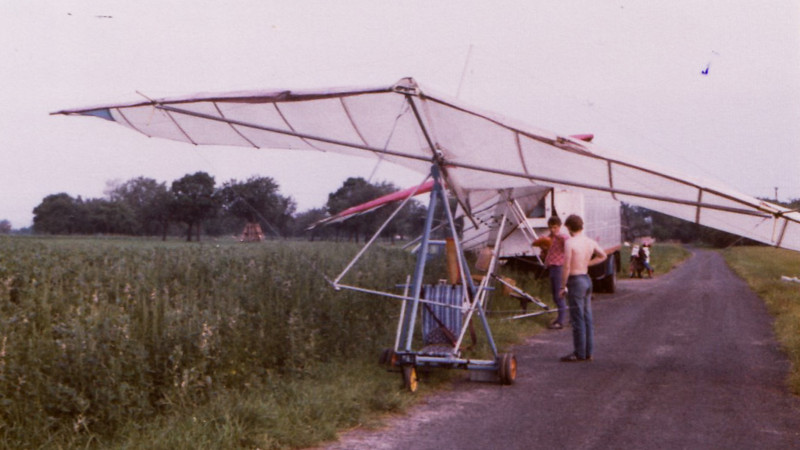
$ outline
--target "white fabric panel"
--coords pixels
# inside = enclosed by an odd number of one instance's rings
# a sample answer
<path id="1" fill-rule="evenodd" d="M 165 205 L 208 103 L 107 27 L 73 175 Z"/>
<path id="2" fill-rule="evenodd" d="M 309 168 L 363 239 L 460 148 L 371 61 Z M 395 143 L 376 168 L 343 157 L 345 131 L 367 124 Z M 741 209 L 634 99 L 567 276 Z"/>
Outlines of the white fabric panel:
<path id="1" fill-rule="evenodd" d="M 360 146 L 366 145 L 359 136 L 348 118 L 342 105 L 338 98 L 279 103 L 278 108 L 291 128 L 298 133 L 332 140 Z M 357 148 L 348 148 L 315 140 L 307 139 L 310 145 L 321 150 L 333 151 L 351 155 L 361 155 L 364 151 Z"/>
<path id="2" fill-rule="evenodd" d="M 620 195 L 616 195 L 617 199 L 621 201 L 629 204 L 646 208 L 694 223 L 696 214 L 696 206 L 660 201 L 645 198 Z"/>
<path id="3" fill-rule="evenodd" d="M 407 101 L 404 96 L 388 93 L 347 97 L 342 100 L 357 129 L 368 145 L 375 148 L 411 152 L 421 156 L 430 154 L 423 137 Z"/>
<path id="4" fill-rule="evenodd" d="M 800 251 L 800 224 L 793 222 L 789 222 L 784 233 L 783 238 L 781 242 L 781 247 Z M 779 226 L 783 227 L 783 219 Z"/>
<path id="5" fill-rule="evenodd" d="M 582 184 L 589 184 L 609 188 L 607 162 L 601 159 L 591 157 L 550 145 L 526 137 L 520 139 L 523 156 L 528 171 L 531 175 L 557 179 L 567 182 Z"/>
<path id="6" fill-rule="evenodd" d="M 226 122 L 210 120 L 180 113 L 172 111 L 167 113 L 173 118 L 175 122 L 192 141 L 198 144 L 217 145 L 229 145 L 252 146 L 243 138 Z M 209 102 L 199 102 L 181 105 L 179 109 L 193 112 L 209 116 L 222 118 L 213 103 Z"/>
<path id="7" fill-rule="evenodd" d="M 432 138 L 439 147 L 446 161 L 471 165 L 489 170 L 509 171 L 523 173 L 515 139 L 515 133 L 511 130 L 498 126 L 485 118 L 465 113 L 435 102 L 426 102 L 425 109 Z M 531 181 L 521 178 L 512 178 L 487 172 L 455 167 L 447 170 L 453 179 L 463 189 L 497 189 L 531 185 Z"/>
<path id="8" fill-rule="evenodd" d="M 217 104 L 226 118 L 237 121 L 285 131 L 291 131 L 280 116 L 273 103 L 254 103 L 225 102 Z M 235 125 L 236 130 L 257 146 L 261 148 L 296 149 L 312 150 L 310 146 L 301 139 L 283 134 L 269 132 L 248 127 Z"/>
<path id="9" fill-rule="evenodd" d="M 752 197 L 740 194 L 736 197 L 732 198 L 729 196 L 718 195 L 712 192 L 703 191 L 702 196 L 702 203 L 710 205 L 718 206 L 722 208 L 730 208 L 751 210 L 753 209 L 751 205 L 757 205 L 762 204 L 767 205 L 767 203 Z"/>
<path id="10" fill-rule="evenodd" d="M 761 217 L 718 210 L 711 208 L 702 208 L 699 218 L 700 224 L 750 238 L 768 244 L 776 244 L 779 230 L 775 229 L 775 218 L 765 214 Z M 702 204 L 741 209 L 754 210 L 739 202 L 707 192 L 703 192 Z M 757 204 L 758 200 L 752 198 L 753 202 Z M 739 197 L 744 200 L 745 195 Z"/>
<path id="11" fill-rule="evenodd" d="M 644 194 L 652 196 L 665 197 L 685 201 L 696 202 L 698 198 L 698 189 L 690 184 L 682 183 L 663 176 L 658 175 L 636 168 L 627 167 L 619 164 L 612 164 L 612 178 L 614 188 L 621 191 Z"/>
<path id="12" fill-rule="evenodd" d="M 120 124 L 130 127 L 148 136 L 158 137 L 183 142 L 190 142 L 176 126 L 166 113 L 151 106 L 145 106 L 146 107 L 128 108 L 121 111 L 114 109 L 111 110 L 112 117 Z"/>
<path id="13" fill-rule="evenodd" d="M 775 219 L 771 217 L 762 217 L 746 216 L 707 209 L 704 209 L 701 213 L 701 224 L 717 229 L 738 235 L 747 237 L 768 244 L 774 245 L 777 239 L 779 230 L 775 228 Z"/>
<path id="14" fill-rule="evenodd" d="M 362 155 L 381 159 L 383 161 L 397 164 L 424 173 L 429 173 L 431 166 L 432 153 L 415 116 L 406 98 L 395 93 L 385 93 L 380 93 L 347 97 L 343 98 L 343 102 L 357 130 L 370 147 L 391 152 L 396 152 L 421 158 L 426 160 L 416 160 L 379 153 L 372 153 L 361 151 Z"/>

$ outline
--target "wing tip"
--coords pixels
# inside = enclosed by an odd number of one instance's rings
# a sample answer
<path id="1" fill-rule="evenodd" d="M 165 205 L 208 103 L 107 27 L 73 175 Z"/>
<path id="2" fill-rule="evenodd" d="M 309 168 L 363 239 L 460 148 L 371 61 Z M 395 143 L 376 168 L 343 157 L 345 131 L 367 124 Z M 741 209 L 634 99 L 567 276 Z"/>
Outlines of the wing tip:
<path id="1" fill-rule="evenodd" d="M 98 117 L 108 121 L 117 122 L 114 118 L 111 113 L 110 108 L 96 108 L 98 109 L 82 110 L 62 110 L 50 113 L 50 115 L 78 115 Z"/>

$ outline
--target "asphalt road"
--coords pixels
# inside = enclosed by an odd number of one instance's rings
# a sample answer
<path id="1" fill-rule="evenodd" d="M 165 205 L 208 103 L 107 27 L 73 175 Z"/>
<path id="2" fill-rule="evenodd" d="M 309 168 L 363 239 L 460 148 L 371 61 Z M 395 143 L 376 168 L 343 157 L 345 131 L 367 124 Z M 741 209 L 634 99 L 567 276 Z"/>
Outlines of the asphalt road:
<path id="1" fill-rule="evenodd" d="M 707 251 L 696 251 L 693 257 L 668 274 L 649 280 L 621 280 L 615 295 L 596 295 L 593 304 L 595 319 L 595 361 L 563 364 L 558 358 L 572 351 L 571 330 L 549 331 L 514 349 L 519 365 L 517 381 L 511 386 L 464 381 L 450 391 L 432 396 L 403 416 L 390 419 L 385 427 L 377 431 L 354 430 L 344 434 L 331 448 L 408 449 L 580 449 L 719 448 L 800 449 L 800 399 L 789 394 L 785 382 L 789 364 L 771 333 L 772 320 L 760 299 L 728 269 L 720 255 Z"/>

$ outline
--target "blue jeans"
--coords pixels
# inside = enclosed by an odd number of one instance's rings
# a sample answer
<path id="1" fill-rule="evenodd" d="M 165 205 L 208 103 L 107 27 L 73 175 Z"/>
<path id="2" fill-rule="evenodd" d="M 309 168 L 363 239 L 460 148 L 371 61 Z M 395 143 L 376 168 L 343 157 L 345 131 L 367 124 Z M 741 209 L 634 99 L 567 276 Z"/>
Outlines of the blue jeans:
<path id="1" fill-rule="evenodd" d="M 574 346 L 574 353 L 578 358 L 583 359 L 592 356 L 593 348 L 593 329 L 591 305 L 592 283 L 591 278 L 587 275 L 572 275 L 568 277 L 567 285 L 568 291 L 567 298 L 570 309 L 570 313 Z"/>
<path id="2" fill-rule="evenodd" d="M 553 300 L 558 309 L 558 313 L 556 322 L 564 326 L 566 311 L 566 306 L 565 299 L 560 296 L 562 277 L 562 266 L 558 265 L 549 265 L 548 270 Z"/>

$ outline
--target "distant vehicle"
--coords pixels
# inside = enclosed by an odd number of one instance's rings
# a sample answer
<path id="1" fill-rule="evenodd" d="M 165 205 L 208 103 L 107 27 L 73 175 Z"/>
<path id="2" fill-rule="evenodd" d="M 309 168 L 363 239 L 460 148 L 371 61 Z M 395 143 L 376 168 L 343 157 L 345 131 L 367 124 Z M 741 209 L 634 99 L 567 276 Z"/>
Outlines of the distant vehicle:
<path id="1" fill-rule="evenodd" d="M 551 216 L 556 215 L 564 222 L 569 215 L 576 214 L 582 217 L 585 223 L 585 234 L 599 243 L 609 256 L 603 263 L 590 267 L 590 275 L 593 280 L 595 291 L 613 293 L 615 290 L 617 273 L 621 268 L 620 250 L 622 245 L 621 231 L 620 202 L 607 197 L 592 196 L 579 192 L 546 187 L 532 188 L 517 189 L 512 204 L 517 213 L 515 219 L 516 226 L 512 227 L 503 238 L 499 256 L 501 259 L 521 261 L 536 266 L 542 267 L 541 249 L 532 245 L 537 237 L 549 234 L 547 222 Z M 493 206 L 480 211 L 472 211 L 478 222 L 478 227 L 471 224 L 465 225 L 463 240 L 465 248 L 475 249 L 488 245 L 496 239 L 497 227 L 493 226 L 493 219 L 501 215 L 500 208 L 505 208 L 506 204 L 494 200 Z"/>

